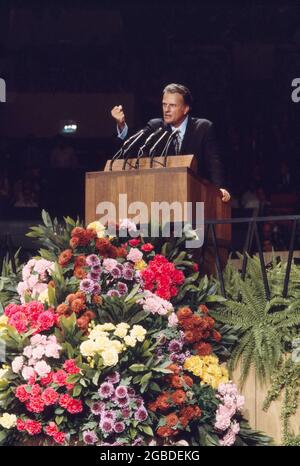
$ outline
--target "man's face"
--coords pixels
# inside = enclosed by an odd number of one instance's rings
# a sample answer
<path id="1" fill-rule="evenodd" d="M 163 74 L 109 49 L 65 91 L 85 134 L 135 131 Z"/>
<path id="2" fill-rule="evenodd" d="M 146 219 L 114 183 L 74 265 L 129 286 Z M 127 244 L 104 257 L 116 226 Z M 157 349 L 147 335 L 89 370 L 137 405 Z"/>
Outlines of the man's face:
<path id="1" fill-rule="evenodd" d="M 165 123 L 177 127 L 182 123 L 186 116 L 189 110 L 189 106 L 185 104 L 184 100 L 182 95 L 178 93 L 164 93 L 162 102 L 163 112 L 163 118 Z"/>

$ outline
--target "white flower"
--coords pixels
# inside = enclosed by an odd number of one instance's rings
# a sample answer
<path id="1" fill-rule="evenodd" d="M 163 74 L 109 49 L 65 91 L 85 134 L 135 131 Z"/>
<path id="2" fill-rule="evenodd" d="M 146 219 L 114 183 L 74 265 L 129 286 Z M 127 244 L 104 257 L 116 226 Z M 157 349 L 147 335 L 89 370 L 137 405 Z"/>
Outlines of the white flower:
<path id="1" fill-rule="evenodd" d="M 104 366 L 115 366 L 118 362 L 118 354 L 116 350 L 112 349 L 108 349 L 104 351 L 103 351 L 101 355 L 102 357 Z"/>
<path id="2" fill-rule="evenodd" d="M 8 413 L 4 413 L 0 418 L 0 424 L 3 428 L 8 429 L 9 429 L 15 426 L 16 425 L 17 417 Z"/>
<path id="3" fill-rule="evenodd" d="M 87 229 L 92 229 L 96 231 L 97 235 L 98 238 L 102 238 L 104 237 L 106 233 L 106 229 L 105 226 L 98 221 L 95 221 L 91 223 L 87 226 Z"/>
<path id="4" fill-rule="evenodd" d="M 145 338 L 145 336 L 147 332 L 142 326 L 138 325 L 134 325 L 131 331 L 130 332 L 130 336 L 138 340 L 139 342 L 143 342 Z"/>

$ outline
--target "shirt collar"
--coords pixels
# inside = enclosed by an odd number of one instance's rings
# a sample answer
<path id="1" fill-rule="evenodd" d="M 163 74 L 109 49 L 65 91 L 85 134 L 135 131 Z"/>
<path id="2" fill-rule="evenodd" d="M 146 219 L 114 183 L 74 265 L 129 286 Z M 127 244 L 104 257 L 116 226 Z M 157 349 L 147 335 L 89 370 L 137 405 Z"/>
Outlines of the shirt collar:
<path id="1" fill-rule="evenodd" d="M 183 121 L 180 126 L 176 128 L 171 125 L 171 127 L 172 131 L 176 129 L 179 130 L 180 135 L 181 139 L 183 139 L 186 129 L 188 121 L 188 114 L 185 119 Z"/>

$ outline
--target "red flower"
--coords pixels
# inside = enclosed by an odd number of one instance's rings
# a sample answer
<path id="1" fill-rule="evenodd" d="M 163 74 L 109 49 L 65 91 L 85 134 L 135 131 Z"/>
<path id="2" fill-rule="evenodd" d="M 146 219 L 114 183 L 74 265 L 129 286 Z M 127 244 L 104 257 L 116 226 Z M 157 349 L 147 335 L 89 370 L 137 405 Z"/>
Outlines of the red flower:
<path id="1" fill-rule="evenodd" d="M 140 240 L 135 238 L 136 239 L 129 240 L 129 244 L 131 247 L 135 247 L 139 245 L 140 244 Z"/>
<path id="2" fill-rule="evenodd" d="M 76 237 L 80 237 L 84 235 L 85 233 L 85 229 L 81 227 L 76 227 L 72 230 L 71 235 L 71 237 L 78 236 Z"/>
<path id="3" fill-rule="evenodd" d="M 222 338 L 220 333 L 218 331 L 214 330 L 212 332 L 212 337 L 215 341 L 219 342 L 221 339 Z"/>
<path id="4" fill-rule="evenodd" d="M 53 437 L 56 443 L 61 444 L 61 445 L 65 443 L 65 434 L 62 432 L 58 432 L 54 434 Z"/>
<path id="5" fill-rule="evenodd" d="M 64 394 L 60 396 L 59 401 L 59 405 L 63 408 L 67 409 L 67 408 L 69 404 L 72 399 L 69 394 Z"/>
<path id="6" fill-rule="evenodd" d="M 68 375 L 64 370 L 60 370 L 53 374 L 53 382 L 58 385 L 61 386 L 67 385 L 66 384 L 66 380 L 68 376 Z"/>
<path id="7" fill-rule="evenodd" d="M 76 365 L 76 363 L 74 359 L 70 359 L 64 362 L 63 368 L 67 371 L 68 374 L 76 374 L 80 372 L 80 370 Z"/>
<path id="8" fill-rule="evenodd" d="M 51 382 L 52 384 L 53 378 L 53 372 L 51 372 L 44 377 L 40 379 L 40 381 L 41 385 L 46 386 L 50 384 Z"/>
<path id="9" fill-rule="evenodd" d="M 177 424 L 179 420 L 176 414 L 174 413 L 170 413 L 172 414 L 167 415 L 165 419 L 166 421 L 166 425 L 169 427 L 175 427 Z"/>
<path id="10" fill-rule="evenodd" d="M 26 427 L 26 422 L 25 422 L 21 419 L 17 419 L 16 426 L 18 431 L 22 432 L 25 431 Z"/>
<path id="11" fill-rule="evenodd" d="M 142 245 L 141 250 L 145 252 L 151 252 L 154 248 L 154 246 L 150 243 L 144 243 L 146 244 Z"/>
<path id="12" fill-rule="evenodd" d="M 58 393 L 52 388 L 48 387 L 50 388 L 46 388 L 41 396 L 41 397 L 44 402 L 47 407 L 56 403 L 59 397 Z"/>
<path id="13" fill-rule="evenodd" d="M 71 398 L 69 402 L 67 407 L 67 411 L 72 414 L 76 414 L 82 412 L 83 410 L 82 401 L 80 400 L 75 399 Z"/>
<path id="14" fill-rule="evenodd" d="M 15 395 L 19 400 L 20 401 L 24 403 L 30 399 L 30 393 L 26 391 L 27 384 L 26 386 L 25 384 L 23 385 L 18 386 L 16 390 Z"/>
<path id="15" fill-rule="evenodd" d="M 45 403 L 44 402 L 40 396 L 31 396 L 29 401 L 26 403 L 26 407 L 30 412 L 39 413 L 43 412 L 45 407 Z"/>
<path id="16" fill-rule="evenodd" d="M 212 353 L 212 348 L 210 344 L 205 342 L 201 342 L 194 345 L 194 349 L 196 350 L 198 355 L 200 356 L 204 356 L 209 355 Z"/>
<path id="17" fill-rule="evenodd" d="M 56 321 L 56 316 L 54 312 L 50 309 L 40 314 L 40 317 L 39 315 L 37 323 L 38 325 L 38 331 L 40 332 L 45 331 L 49 329 L 55 325 L 57 320 Z"/>
<path id="18" fill-rule="evenodd" d="M 199 267 L 197 263 L 193 263 L 193 270 L 194 272 L 198 272 L 199 271 Z"/>
<path id="19" fill-rule="evenodd" d="M 168 437 L 173 436 L 178 434 L 178 430 L 173 430 L 173 429 L 166 426 L 162 426 L 158 428 L 156 432 L 161 437 Z"/>
<path id="20" fill-rule="evenodd" d="M 184 381 L 183 378 L 177 375 L 173 375 L 171 381 L 171 385 L 175 388 L 182 388 L 183 386 Z"/>
<path id="21" fill-rule="evenodd" d="M 180 389 L 178 390 L 176 390 L 172 395 L 172 399 L 175 404 L 183 404 L 186 400 L 186 395 L 184 391 Z"/>
<path id="22" fill-rule="evenodd" d="M 76 266 L 83 267 L 86 265 L 86 257 L 84 255 L 80 255 L 75 258 L 75 268 Z"/>
<path id="23" fill-rule="evenodd" d="M 70 240 L 69 244 L 71 248 L 72 247 L 74 250 L 79 244 L 79 237 L 72 237 Z"/>
<path id="24" fill-rule="evenodd" d="M 199 309 L 202 313 L 207 314 L 209 310 L 208 309 L 206 305 L 202 304 L 200 304 L 198 308 L 199 308 Z"/>
<path id="25" fill-rule="evenodd" d="M 42 427 L 40 423 L 36 421 L 28 419 L 25 424 L 25 428 L 27 432 L 31 435 L 36 435 L 42 432 Z"/>
<path id="26" fill-rule="evenodd" d="M 45 428 L 45 432 L 48 434 L 46 435 L 53 436 L 59 432 L 58 429 L 57 425 L 53 422 L 50 422 L 48 426 Z"/>

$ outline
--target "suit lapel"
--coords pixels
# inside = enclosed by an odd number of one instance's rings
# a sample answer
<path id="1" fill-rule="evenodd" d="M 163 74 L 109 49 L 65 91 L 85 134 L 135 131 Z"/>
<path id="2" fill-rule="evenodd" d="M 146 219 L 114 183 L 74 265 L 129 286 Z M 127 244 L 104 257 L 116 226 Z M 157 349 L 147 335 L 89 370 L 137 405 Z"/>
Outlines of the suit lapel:
<path id="1" fill-rule="evenodd" d="M 193 122 L 191 117 L 189 115 L 187 125 L 183 140 L 181 146 L 180 152 L 182 155 L 189 154 L 189 147 L 191 142 L 193 131 Z"/>

